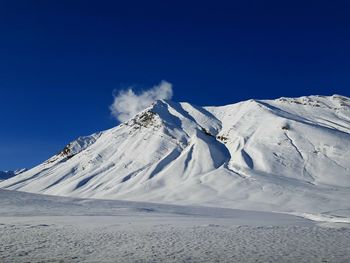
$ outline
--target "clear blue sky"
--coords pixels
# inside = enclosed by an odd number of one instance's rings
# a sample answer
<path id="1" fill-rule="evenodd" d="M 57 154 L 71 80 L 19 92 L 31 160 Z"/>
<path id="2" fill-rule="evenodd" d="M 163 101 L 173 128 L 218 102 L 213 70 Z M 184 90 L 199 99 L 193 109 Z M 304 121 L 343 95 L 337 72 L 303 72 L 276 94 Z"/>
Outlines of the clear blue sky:
<path id="1" fill-rule="evenodd" d="M 76 137 L 112 127 L 117 123 L 111 116 L 108 107 L 113 102 L 112 91 L 134 85 L 137 89 L 150 87 L 163 79 L 174 84 L 174 101 L 186 101 L 199 105 L 223 105 L 251 98 L 274 98 L 282 96 L 297 96 L 315 94 L 330 95 L 335 93 L 350 96 L 350 4 L 349 0 L 287 1 L 189 1 L 61 1 L 30 1 L 2 0 L 0 7 L 0 170 L 32 166 L 46 159 Z"/>

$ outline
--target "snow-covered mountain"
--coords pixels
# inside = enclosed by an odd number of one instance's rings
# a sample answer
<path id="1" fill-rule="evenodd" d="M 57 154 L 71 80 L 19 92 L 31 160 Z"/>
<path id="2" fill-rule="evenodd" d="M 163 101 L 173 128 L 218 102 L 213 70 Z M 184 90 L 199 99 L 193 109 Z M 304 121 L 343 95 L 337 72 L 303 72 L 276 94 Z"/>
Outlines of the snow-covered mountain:
<path id="1" fill-rule="evenodd" d="M 23 168 L 22 169 L 18 169 L 14 171 L 0 171 L 0 181 L 8 179 L 17 175 L 26 171 L 28 169 Z"/>
<path id="2" fill-rule="evenodd" d="M 186 103 L 177 103 L 169 101 L 158 101 L 128 121 L 114 128 L 85 137 L 81 137 L 69 144 L 58 154 L 32 169 L 0 183 L 2 188 L 53 195 L 160 202 L 184 204 L 199 204 L 222 207 L 305 213 L 331 213 L 339 216 L 350 215 L 350 99 L 339 95 L 327 96 L 314 96 L 295 98 L 282 98 L 275 100 L 251 100 L 220 107 L 199 107 Z"/>
<path id="3" fill-rule="evenodd" d="M 5 180 L 14 176 L 15 176 L 15 175 L 13 171 L 0 171 L 0 181 Z"/>

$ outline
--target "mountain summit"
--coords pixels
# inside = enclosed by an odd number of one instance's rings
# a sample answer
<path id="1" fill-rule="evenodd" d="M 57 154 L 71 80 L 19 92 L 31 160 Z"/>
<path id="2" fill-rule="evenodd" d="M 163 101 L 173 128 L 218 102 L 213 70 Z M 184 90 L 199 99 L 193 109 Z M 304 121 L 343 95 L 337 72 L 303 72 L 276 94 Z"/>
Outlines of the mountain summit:
<path id="1" fill-rule="evenodd" d="M 282 98 L 274 100 L 251 100 L 220 107 L 200 107 L 189 104 L 160 100 L 131 119 L 114 128 L 88 136 L 82 137 L 70 143 L 58 154 L 32 169 L 0 183 L 1 188 L 54 195 L 175 203 L 182 204 L 199 204 L 223 207 L 292 212 L 305 212 L 322 213 L 336 210 L 345 213 L 349 212 L 350 189 L 350 98 L 338 95 L 331 96 L 312 96 L 296 98 Z"/>

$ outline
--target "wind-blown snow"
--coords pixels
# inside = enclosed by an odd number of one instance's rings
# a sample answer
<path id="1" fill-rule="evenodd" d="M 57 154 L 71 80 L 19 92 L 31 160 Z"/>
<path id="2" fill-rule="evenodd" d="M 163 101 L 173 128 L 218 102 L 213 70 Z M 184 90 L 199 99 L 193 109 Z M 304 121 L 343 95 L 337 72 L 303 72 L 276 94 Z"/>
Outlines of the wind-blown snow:
<path id="1" fill-rule="evenodd" d="M 114 97 L 114 101 L 110 108 L 112 114 L 115 118 L 121 122 L 123 122 L 131 118 L 139 112 L 150 106 L 154 101 L 159 100 L 170 100 L 173 94 L 172 85 L 171 83 L 165 81 L 161 81 L 159 85 L 155 86 L 152 88 L 144 91 L 139 94 L 135 93 L 132 88 L 126 90 L 122 90 Z"/>
<path id="2" fill-rule="evenodd" d="M 65 196 L 144 201 L 183 204 L 196 204 L 231 208 L 288 212 L 327 221 L 350 217 L 350 99 L 342 96 L 336 95 L 330 97 L 314 96 L 295 98 L 283 98 L 275 100 L 251 100 L 221 107 L 198 107 L 190 104 L 160 100 L 131 119 L 114 128 L 91 136 L 83 137 L 70 144 L 59 154 L 30 170 L 0 183 L 0 187 L 15 190 Z"/>

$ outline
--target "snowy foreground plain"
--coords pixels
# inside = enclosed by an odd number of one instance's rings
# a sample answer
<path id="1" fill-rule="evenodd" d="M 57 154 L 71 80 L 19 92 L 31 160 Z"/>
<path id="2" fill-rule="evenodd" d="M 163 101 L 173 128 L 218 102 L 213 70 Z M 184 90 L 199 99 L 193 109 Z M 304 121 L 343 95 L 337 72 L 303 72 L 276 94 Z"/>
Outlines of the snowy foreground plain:
<path id="1" fill-rule="evenodd" d="M 203 262 L 350 262 L 350 229 L 348 224 L 334 223 L 322 223 L 291 215 L 276 213 L 202 207 L 168 205 L 125 201 L 82 199 L 40 195 L 14 191 L 0 190 L 0 262 Z"/>

